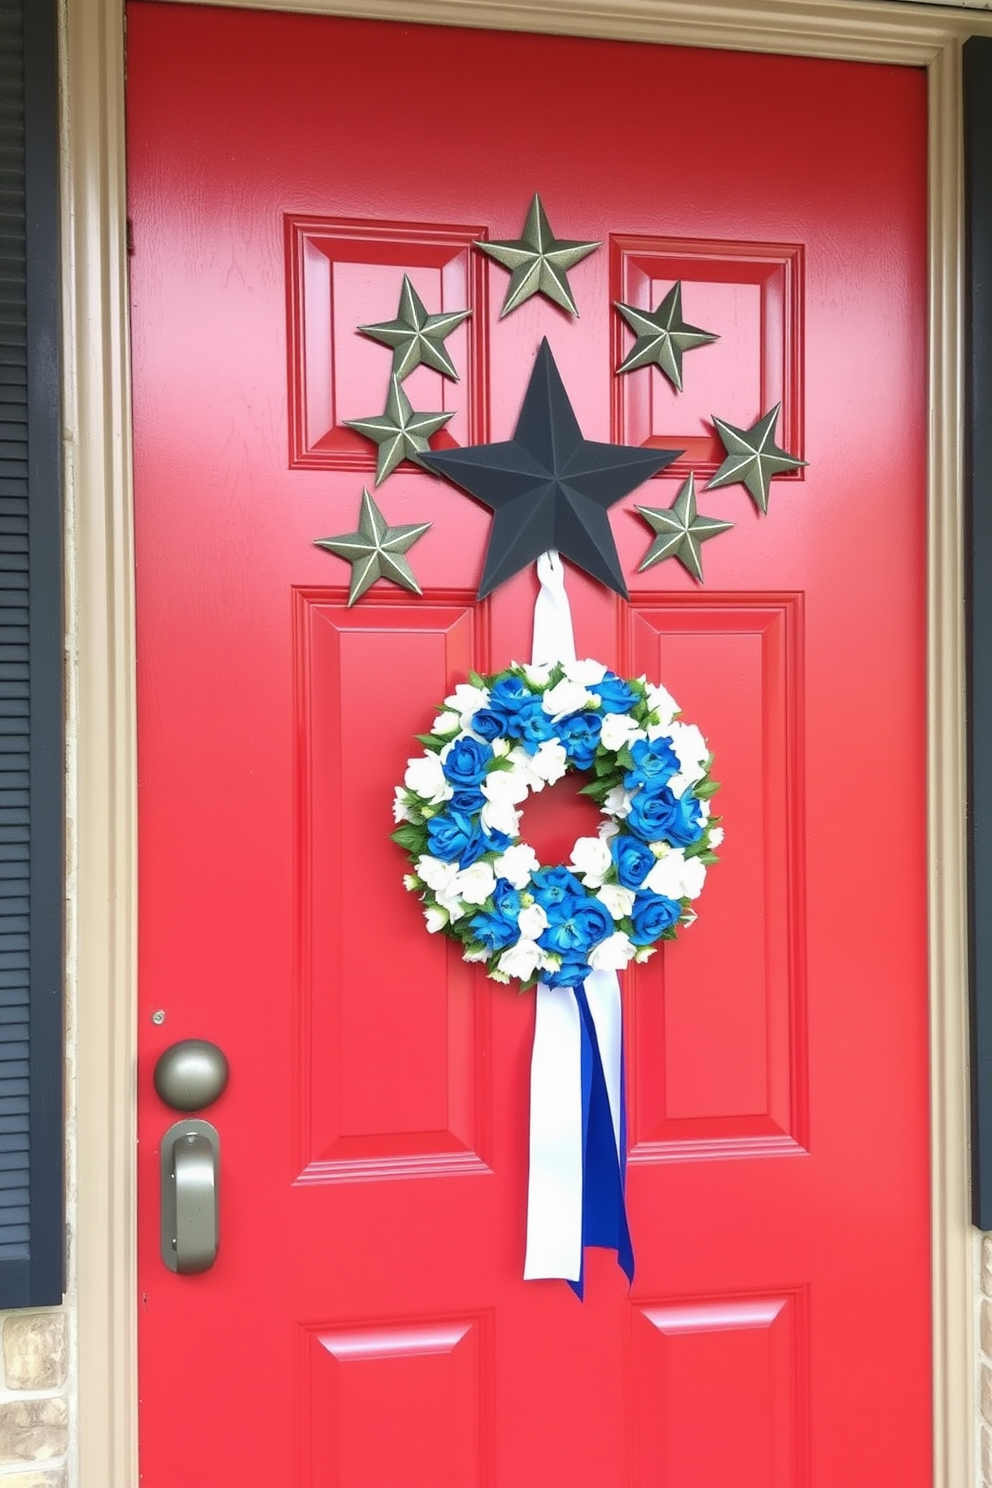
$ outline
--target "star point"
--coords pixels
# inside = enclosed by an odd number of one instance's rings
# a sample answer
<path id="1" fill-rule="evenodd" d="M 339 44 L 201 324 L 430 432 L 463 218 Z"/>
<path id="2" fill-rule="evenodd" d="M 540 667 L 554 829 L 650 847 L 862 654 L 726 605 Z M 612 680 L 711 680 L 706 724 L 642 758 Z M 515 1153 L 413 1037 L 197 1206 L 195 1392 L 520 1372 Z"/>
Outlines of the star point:
<path id="1" fill-rule="evenodd" d="M 451 419 L 453 412 L 415 412 L 397 377 L 394 373 L 390 379 L 390 386 L 383 415 L 344 421 L 345 425 L 373 441 L 378 446 L 377 467 L 375 482 L 377 488 L 405 458 L 420 464 L 422 454 L 430 449 L 428 438 Z"/>
<path id="2" fill-rule="evenodd" d="M 467 310 L 429 315 L 408 275 L 404 274 L 396 320 L 357 327 L 359 332 L 391 348 L 393 352 L 392 373 L 401 383 L 420 363 L 458 382 L 457 371 L 444 343 L 447 338 L 472 312 Z"/>
<path id="3" fill-rule="evenodd" d="M 597 580 L 626 598 L 627 593 L 607 509 L 677 457 L 680 451 L 614 445 L 584 440 L 546 339 L 537 354 L 512 440 L 426 454 L 422 460 L 495 511 L 478 595 L 480 599 L 549 550 L 555 549 Z"/>
<path id="4" fill-rule="evenodd" d="M 699 583 L 703 582 L 701 547 L 702 543 L 732 528 L 735 524 L 697 514 L 693 472 L 680 489 L 671 507 L 658 509 L 636 506 L 636 510 L 648 523 L 656 535 L 648 552 L 638 568 L 640 572 L 670 557 L 676 558 Z"/>
<path id="5" fill-rule="evenodd" d="M 501 320 L 536 293 L 540 293 L 577 318 L 578 312 L 567 278 L 567 271 L 601 246 L 601 241 L 576 241 L 559 239 L 554 236 L 539 194 L 535 193 L 531 203 L 521 237 L 515 240 L 475 241 L 474 246 L 511 271 L 511 278 L 500 314 Z"/>
<path id="6" fill-rule="evenodd" d="M 635 343 L 617 369 L 618 373 L 625 373 L 655 363 L 677 391 L 682 392 L 682 369 L 684 353 L 720 339 L 717 335 L 686 323 L 682 317 L 681 294 L 681 281 L 677 281 L 653 312 L 618 302 L 614 305 L 635 335 Z"/>
<path id="7" fill-rule="evenodd" d="M 744 484 L 760 512 L 767 513 L 770 480 L 775 475 L 806 466 L 807 462 L 791 455 L 774 443 L 775 426 L 781 407 L 780 402 L 748 429 L 740 429 L 714 416 L 712 420 L 726 451 L 726 457 L 708 484 L 707 490 L 736 483 Z"/>
<path id="8" fill-rule="evenodd" d="M 368 491 L 363 487 L 359 526 L 356 532 L 313 540 L 316 545 L 348 561 L 352 566 L 348 603 L 349 608 L 380 578 L 385 578 L 419 595 L 422 591 L 404 554 L 432 526 L 429 522 L 390 526 Z"/>

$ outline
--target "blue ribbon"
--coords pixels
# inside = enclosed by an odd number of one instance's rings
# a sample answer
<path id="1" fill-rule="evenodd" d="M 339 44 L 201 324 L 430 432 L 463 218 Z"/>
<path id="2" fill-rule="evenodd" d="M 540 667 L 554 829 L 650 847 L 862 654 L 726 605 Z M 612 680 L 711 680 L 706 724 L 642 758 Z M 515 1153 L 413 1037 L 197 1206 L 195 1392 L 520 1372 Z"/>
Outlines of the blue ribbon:
<path id="1" fill-rule="evenodd" d="M 618 1150 L 603 1066 L 595 1025 L 584 988 L 576 985 L 574 992 L 579 1007 L 581 1030 L 582 1134 L 582 1264 L 578 1280 L 568 1283 L 582 1300 L 584 1280 L 584 1248 L 589 1245 L 615 1250 L 619 1264 L 631 1284 L 634 1274 L 634 1259 L 625 1202 L 626 1158 L 626 1105 L 624 1060 L 621 1052 L 620 1077 L 620 1137 Z"/>

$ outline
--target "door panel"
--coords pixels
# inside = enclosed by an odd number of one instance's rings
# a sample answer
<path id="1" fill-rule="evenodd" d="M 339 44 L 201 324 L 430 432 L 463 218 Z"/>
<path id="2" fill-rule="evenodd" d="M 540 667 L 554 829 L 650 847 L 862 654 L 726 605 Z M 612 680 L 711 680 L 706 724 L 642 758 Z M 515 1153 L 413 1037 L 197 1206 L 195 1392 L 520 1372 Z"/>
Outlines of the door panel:
<path id="1" fill-rule="evenodd" d="M 141 1431 L 145 1488 L 448 1488 L 873 1488 L 930 1484 L 929 1239 L 924 751 L 925 76 L 910 70 L 136 2 L 128 14 L 128 95 L 138 588 L 141 920 Z M 382 409 L 389 353 L 353 329 L 393 317 L 404 272 L 431 310 L 472 308 L 449 343 L 461 381 L 419 367 L 404 385 L 415 408 L 455 410 L 437 446 L 509 437 L 540 339 L 547 335 L 586 438 L 684 448 L 683 457 L 611 512 L 631 604 L 567 570 L 579 653 L 665 682 L 714 747 L 727 837 L 690 931 L 624 980 L 630 1109 L 628 1200 L 638 1268 L 631 1291 L 610 1255 L 589 1251 L 584 1304 L 561 1282 L 523 1283 L 531 999 L 490 983 L 424 927 L 390 834 L 392 789 L 438 701 L 469 672 L 529 656 L 533 571 L 474 601 L 491 514 L 448 484 L 406 463 L 375 494 L 389 521 L 433 523 L 409 556 L 423 597 L 381 583 L 347 609 L 348 568 L 312 540 L 353 529 L 376 452 L 342 422 Z M 171 1118 L 150 1083 L 157 1054 L 187 1036 L 215 1038 L 231 1059 L 231 1086 L 207 1115 L 222 1133 L 221 1249 L 205 1275 L 176 1277 L 158 1259 L 158 1144 Z M 536 189 L 558 235 L 604 243 L 570 274 L 578 321 L 536 297 L 501 321 L 506 273 L 471 247 L 474 238 L 515 238 Z M 611 301 L 654 305 L 679 278 L 686 319 L 721 336 L 685 358 L 681 396 L 653 369 L 613 375 L 631 340 Z M 775 480 L 765 518 L 740 486 L 702 492 L 721 456 L 710 415 L 744 426 L 781 400 L 778 440 L 809 467 Z M 650 537 L 633 504 L 668 506 L 691 468 L 703 511 L 737 525 L 704 549 L 705 587 L 671 561 L 637 574 Z M 556 820 L 533 818 L 537 845 L 572 840 L 592 808 L 562 801 Z"/>

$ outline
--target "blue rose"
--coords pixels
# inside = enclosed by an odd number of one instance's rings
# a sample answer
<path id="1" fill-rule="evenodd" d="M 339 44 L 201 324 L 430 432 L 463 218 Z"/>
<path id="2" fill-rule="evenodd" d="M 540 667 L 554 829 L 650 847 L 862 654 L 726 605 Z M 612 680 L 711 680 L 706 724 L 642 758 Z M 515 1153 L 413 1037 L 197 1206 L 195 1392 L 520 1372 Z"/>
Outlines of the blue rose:
<path id="1" fill-rule="evenodd" d="M 681 904 L 672 898 L 649 891 L 642 891 L 636 895 L 632 912 L 633 930 L 629 936 L 633 943 L 640 946 L 650 944 L 657 940 L 663 932 L 676 924 L 682 912 Z"/>
<path id="2" fill-rule="evenodd" d="M 508 730 L 508 720 L 505 714 L 489 709 L 480 709 L 472 716 L 471 727 L 473 731 L 487 741 L 491 741 L 495 738 L 505 736 Z"/>
<path id="3" fill-rule="evenodd" d="M 473 916 L 469 922 L 476 939 L 480 941 L 491 952 L 502 950 L 515 943 L 519 937 L 519 930 L 516 921 L 503 914 L 482 912 Z"/>
<path id="4" fill-rule="evenodd" d="M 591 968 L 588 963 L 581 960 L 574 961 L 563 961 L 558 971 L 542 971 L 541 978 L 548 986 L 568 986 L 573 987 L 582 983 L 591 972 Z"/>
<path id="5" fill-rule="evenodd" d="M 539 945 L 569 961 L 585 961 L 592 946 L 613 933 L 613 920 L 606 908 L 597 900 L 588 898 L 570 905 L 565 917 L 549 917 L 550 922 L 539 938 Z"/>
<path id="6" fill-rule="evenodd" d="M 624 887 L 630 889 L 638 889 L 655 864 L 655 857 L 648 846 L 638 838 L 621 833 L 613 837 L 610 842 L 610 851 L 616 868 L 618 881 Z"/>
<path id="7" fill-rule="evenodd" d="M 585 889 L 572 872 L 564 867 L 540 869 L 532 875 L 531 886 L 535 899 L 544 909 L 550 920 L 555 913 L 565 914 L 574 902 L 578 902 L 585 898 Z"/>
<path id="8" fill-rule="evenodd" d="M 633 799 L 626 823 L 629 830 L 649 842 L 662 839 L 676 846 L 685 846 L 701 837 L 703 828 L 699 801 L 688 791 L 680 798 L 676 797 L 667 785 L 652 785 L 639 789 Z"/>
<path id="9" fill-rule="evenodd" d="M 480 858 L 487 849 L 487 842 L 478 823 L 459 813 L 444 812 L 428 821 L 428 850 L 431 855 L 447 862 L 457 861 L 460 868 L 468 867 Z"/>
<path id="10" fill-rule="evenodd" d="M 603 712 L 628 713 L 640 699 L 639 694 L 632 689 L 628 683 L 612 672 L 607 672 L 601 682 L 589 685 L 588 691 L 601 698 Z"/>
<path id="11" fill-rule="evenodd" d="M 483 847 L 484 852 L 504 853 L 511 844 L 511 839 L 509 835 L 500 831 L 491 830 L 482 825 Z"/>
<path id="12" fill-rule="evenodd" d="M 530 700 L 522 704 L 510 721 L 511 732 L 518 738 L 527 753 L 534 754 L 541 743 L 555 737 L 555 729 L 550 717 L 544 710 L 538 697 L 531 696 Z"/>
<path id="13" fill-rule="evenodd" d="M 566 716 L 555 724 L 555 730 L 566 750 L 569 759 L 580 771 L 592 767 L 602 728 L 602 721 L 598 713 L 583 710 Z"/>
<path id="14" fill-rule="evenodd" d="M 447 805 L 447 810 L 461 815 L 470 816 L 479 814 L 486 803 L 486 799 L 480 789 L 473 787 L 465 787 L 454 791 Z"/>
<path id="15" fill-rule="evenodd" d="M 638 739 L 632 744 L 630 751 L 635 763 L 633 769 L 626 772 L 623 785 L 629 790 L 651 783 L 665 784 L 672 775 L 678 772 L 680 765 L 669 738 L 661 737 L 653 740 Z"/>
<path id="16" fill-rule="evenodd" d="M 515 716 L 521 705 L 531 700 L 534 696 L 519 677 L 511 674 L 498 680 L 490 690 L 489 710 L 501 714 L 511 719 Z"/>
<path id="17" fill-rule="evenodd" d="M 455 739 L 442 762 L 443 772 L 447 780 L 456 788 L 477 786 L 486 775 L 488 767 L 494 757 L 490 744 L 471 737 Z"/>
<path id="18" fill-rule="evenodd" d="M 501 915 L 515 919 L 519 915 L 521 907 L 520 893 L 506 879 L 498 878 L 492 897 L 495 909 Z"/>

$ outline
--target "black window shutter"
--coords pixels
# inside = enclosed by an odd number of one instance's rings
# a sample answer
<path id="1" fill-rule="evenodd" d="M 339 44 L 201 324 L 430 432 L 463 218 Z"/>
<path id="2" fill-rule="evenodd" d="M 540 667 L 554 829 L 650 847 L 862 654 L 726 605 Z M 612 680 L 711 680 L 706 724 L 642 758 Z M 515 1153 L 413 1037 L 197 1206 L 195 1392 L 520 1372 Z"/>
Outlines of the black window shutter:
<path id="1" fill-rule="evenodd" d="M 60 1302 L 64 1259 L 63 1187 L 62 976 L 63 821 L 61 504 L 56 11 L 52 0 L 0 0 L 0 1308 Z"/>

